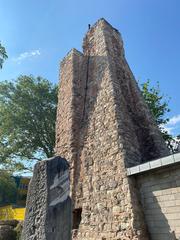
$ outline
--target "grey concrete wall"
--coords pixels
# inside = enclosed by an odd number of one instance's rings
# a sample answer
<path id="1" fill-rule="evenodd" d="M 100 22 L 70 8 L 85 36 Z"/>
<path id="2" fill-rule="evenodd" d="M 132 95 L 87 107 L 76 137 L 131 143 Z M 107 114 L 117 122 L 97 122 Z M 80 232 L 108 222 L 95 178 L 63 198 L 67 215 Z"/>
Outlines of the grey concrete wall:
<path id="1" fill-rule="evenodd" d="M 151 238 L 153 240 L 167 240 L 180 239 L 180 163 L 176 163 L 159 169 L 155 169 L 147 172 L 142 173 L 136 176 L 137 181 L 137 185 L 140 191 L 141 199 L 142 204 L 144 209 L 145 218 Z"/>

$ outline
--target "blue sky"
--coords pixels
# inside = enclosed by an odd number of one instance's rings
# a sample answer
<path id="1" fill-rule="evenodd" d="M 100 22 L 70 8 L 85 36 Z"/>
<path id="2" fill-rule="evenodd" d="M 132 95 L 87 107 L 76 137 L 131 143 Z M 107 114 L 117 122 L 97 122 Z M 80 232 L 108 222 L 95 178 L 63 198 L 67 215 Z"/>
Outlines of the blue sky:
<path id="1" fill-rule="evenodd" d="M 133 72 L 137 80 L 143 82 L 147 79 L 151 80 L 153 85 L 159 81 L 162 92 L 171 97 L 170 106 L 171 111 L 168 116 L 172 119 L 167 127 L 175 135 L 180 133 L 180 80 L 179 76 L 180 66 L 180 0 L 93 0 L 89 1 L 81 0 L 33 0 L 29 1 L 25 0 L 0 0 L 0 39 L 2 43 L 6 48 L 9 57 L 0 73 L 0 81 L 15 79 L 21 74 L 32 74 L 35 76 L 39 75 L 44 77 L 55 83 L 58 83 L 59 67 L 60 61 L 70 49 L 74 47 L 81 51 L 82 39 L 87 30 L 89 24 L 95 23 L 99 18 L 103 17 L 121 32 L 124 42 L 126 57 Z"/>

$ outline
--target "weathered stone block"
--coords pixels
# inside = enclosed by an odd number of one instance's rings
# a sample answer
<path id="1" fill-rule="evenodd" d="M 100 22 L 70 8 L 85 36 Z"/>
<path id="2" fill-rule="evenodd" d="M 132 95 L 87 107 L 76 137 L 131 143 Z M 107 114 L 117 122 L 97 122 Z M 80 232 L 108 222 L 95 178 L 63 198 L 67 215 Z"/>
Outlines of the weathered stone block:
<path id="1" fill-rule="evenodd" d="M 0 223 L 0 240 L 16 240 L 17 235 L 14 229 L 17 226 L 18 222 L 19 221 L 13 220 L 1 220 Z"/>
<path id="2" fill-rule="evenodd" d="M 70 187 L 69 176 L 69 166 L 68 162 L 64 159 L 60 157 L 54 157 L 36 164 L 34 170 L 33 177 L 31 180 L 29 187 L 27 200 L 26 213 L 22 237 L 23 240 L 71 240 L 71 200 L 69 196 Z"/>

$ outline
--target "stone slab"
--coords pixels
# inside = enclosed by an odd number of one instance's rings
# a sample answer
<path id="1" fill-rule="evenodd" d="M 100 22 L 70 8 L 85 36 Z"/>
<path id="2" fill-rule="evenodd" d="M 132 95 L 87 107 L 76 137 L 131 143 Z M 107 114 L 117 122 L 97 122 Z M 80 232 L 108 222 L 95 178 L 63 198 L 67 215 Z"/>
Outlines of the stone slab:
<path id="1" fill-rule="evenodd" d="M 57 156 L 44 161 L 40 162 L 35 165 L 33 176 L 30 183 L 29 187 L 27 200 L 26 213 L 22 237 L 23 240 L 71 240 L 71 200 L 69 196 L 70 187 L 69 174 L 69 166 L 68 162 L 64 159 Z"/>
<path id="2" fill-rule="evenodd" d="M 178 153 L 165 157 L 157 159 L 158 160 L 149 161 L 146 163 L 138 165 L 133 167 L 127 168 L 127 175 L 129 176 L 137 174 L 148 171 L 155 169 L 161 168 L 166 166 L 173 165 L 179 162 L 180 162 L 180 153 Z"/>

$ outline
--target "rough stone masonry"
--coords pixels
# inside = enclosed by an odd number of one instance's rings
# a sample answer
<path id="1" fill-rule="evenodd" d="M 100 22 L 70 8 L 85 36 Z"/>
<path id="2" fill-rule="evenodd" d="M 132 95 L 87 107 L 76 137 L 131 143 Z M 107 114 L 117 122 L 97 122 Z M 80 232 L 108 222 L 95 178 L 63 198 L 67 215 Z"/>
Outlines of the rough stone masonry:
<path id="1" fill-rule="evenodd" d="M 64 159 L 58 156 L 50 159 L 39 162 L 35 165 L 33 176 L 30 182 L 26 206 L 26 213 L 21 240 L 71 240 L 71 219 L 72 211 L 71 206 L 72 206 L 70 197 L 69 196 L 70 185 L 69 180 L 69 166 L 68 162 Z"/>
<path id="2" fill-rule="evenodd" d="M 114 28 L 104 19 L 100 19 L 87 33 L 83 42 L 83 54 L 73 48 L 63 60 L 61 64 L 59 98 L 56 129 L 56 153 L 67 159 L 70 163 L 71 195 L 73 202 L 73 239 L 84 240 L 145 240 L 149 239 L 146 228 L 138 193 L 134 179 L 127 177 L 126 168 L 134 166 L 150 160 L 168 155 L 168 151 L 160 133 L 150 112 L 144 101 L 137 84 L 125 58 L 122 38 L 119 32 Z"/>

